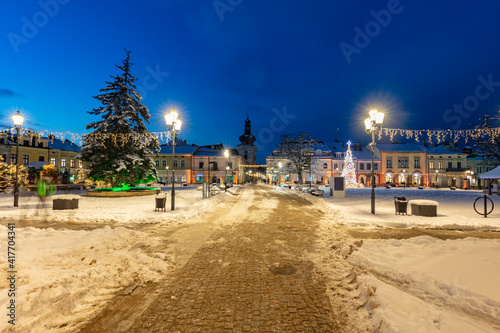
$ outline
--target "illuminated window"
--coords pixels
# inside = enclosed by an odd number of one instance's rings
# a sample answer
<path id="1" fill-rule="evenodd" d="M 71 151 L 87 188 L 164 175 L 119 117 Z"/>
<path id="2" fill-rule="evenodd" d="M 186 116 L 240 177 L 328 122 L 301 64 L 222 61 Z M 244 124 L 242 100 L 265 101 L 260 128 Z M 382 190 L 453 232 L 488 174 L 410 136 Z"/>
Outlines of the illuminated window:
<path id="1" fill-rule="evenodd" d="M 434 163 L 432 160 L 429 164 L 429 168 L 432 169 L 434 169 Z"/>
<path id="2" fill-rule="evenodd" d="M 61 159 L 61 167 L 66 167 L 66 159 Z"/>
<path id="3" fill-rule="evenodd" d="M 50 161 L 50 163 L 54 165 L 55 167 L 56 163 L 56 158 L 51 158 Z"/>
<path id="4" fill-rule="evenodd" d="M 438 164 L 439 169 L 443 169 L 443 162 L 439 162 L 439 166 Z"/>
<path id="5" fill-rule="evenodd" d="M 70 167 L 73 168 L 75 167 L 75 160 L 71 159 L 73 160 L 70 160 Z"/>

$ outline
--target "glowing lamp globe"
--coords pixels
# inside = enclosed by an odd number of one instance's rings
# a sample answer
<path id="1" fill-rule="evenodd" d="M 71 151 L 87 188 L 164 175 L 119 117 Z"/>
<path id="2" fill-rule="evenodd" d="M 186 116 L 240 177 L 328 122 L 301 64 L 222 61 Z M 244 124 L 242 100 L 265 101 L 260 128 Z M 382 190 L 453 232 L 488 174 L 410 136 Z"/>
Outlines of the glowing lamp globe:
<path id="1" fill-rule="evenodd" d="M 17 128 L 21 128 L 24 120 L 24 116 L 21 115 L 19 111 L 17 111 L 12 117 L 14 125 Z"/>

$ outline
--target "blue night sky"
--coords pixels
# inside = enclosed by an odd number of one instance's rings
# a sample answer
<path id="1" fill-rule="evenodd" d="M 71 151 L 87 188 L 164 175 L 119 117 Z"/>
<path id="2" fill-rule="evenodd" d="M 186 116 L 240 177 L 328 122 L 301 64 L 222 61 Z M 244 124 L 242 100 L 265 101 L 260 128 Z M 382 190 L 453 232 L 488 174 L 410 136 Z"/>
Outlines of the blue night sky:
<path id="1" fill-rule="evenodd" d="M 492 112 L 500 106 L 500 27 L 498 23 L 499 3 L 494 0 L 470 1 L 393 0 L 387 1 L 329 1 L 169 0 L 108 0 L 104 1 L 42 0 L 29 2 L 2 1 L 0 27 L 0 128 L 10 127 L 11 115 L 18 109 L 26 116 L 25 126 L 38 130 L 84 132 L 87 124 L 99 119 L 86 112 L 101 105 L 94 98 L 110 76 L 120 73 L 116 67 L 125 57 L 124 47 L 131 50 L 131 59 L 136 64 L 132 69 L 151 115 L 149 129 L 156 132 L 165 130 L 163 115 L 169 107 L 176 106 L 184 123 L 181 138 L 196 144 L 223 143 L 231 148 L 237 145 L 248 112 L 259 147 L 259 162 L 263 162 L 283 134 L 304 131 L 322 140 L 333 141 L 339 127 L 339 139 L 368 142 L 362 123 L 371 107 L 376 106 L 386 113 L 385 127 L 416 129 L 453 129 L 466 128 L 486 112 Z"/>

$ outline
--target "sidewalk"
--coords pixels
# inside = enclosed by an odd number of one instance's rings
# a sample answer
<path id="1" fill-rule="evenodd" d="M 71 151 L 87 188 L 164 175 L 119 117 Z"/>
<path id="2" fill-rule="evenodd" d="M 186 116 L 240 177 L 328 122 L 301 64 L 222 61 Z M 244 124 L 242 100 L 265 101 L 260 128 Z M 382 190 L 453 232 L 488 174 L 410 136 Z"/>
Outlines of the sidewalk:
<path id="1" fill-rule="evenodd" d="M 315 275 L 313 263 L 305 258 L 307 253 L 312 251 L 320 214 L 310 208 L 309 204 L 298 198 L 280 195 L 260 188 L 250 188 L 244 190 L 240 198 L 231 198 L 221 205 L 221 209 L 207 214 L 199 222 L 213 223 L 218 227 L 177 270 L 167 276 L 165 280 L 155 287 L 157 294 L 151 292 L 147 306 L 135 304 L 136 312 L 142 312 L 125 331 L 130 332 L 330 332 L 339 331 L 326 291 L 325 283 Z M 83 329 L 82 332 L 95 332 L 104 328 L 111 319 L 104 316 L 95 320 L 93 324 Z M 183 243 L 189 243 L 189 239 L 183 239 Z M 190 235 L 185 229 L 184 235 Z M 195 231 L 192 237 L 195 242 Z"/>

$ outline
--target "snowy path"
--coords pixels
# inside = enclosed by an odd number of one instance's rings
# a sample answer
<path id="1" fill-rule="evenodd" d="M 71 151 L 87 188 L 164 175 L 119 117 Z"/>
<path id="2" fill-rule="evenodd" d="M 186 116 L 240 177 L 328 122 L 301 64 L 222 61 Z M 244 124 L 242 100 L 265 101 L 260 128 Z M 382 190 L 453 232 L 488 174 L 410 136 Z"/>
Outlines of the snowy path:
<path id="1" fill-rule="evenodd" d="M 116 298 L 103 314 L 80 332 L 146 332 L 157 331 L 172 332 L 233 330 L 238 331 L 279 331 L 306 330 L 337 333 L 344 324 L 333 311 L 326 293 L 326 287 L 321 276 L 316 274 L 314 264 L 308 257 L 315 247 L 316 232 L 321 215 L 302 199 L 274 192 L 267 187 L 245 187 L 239 195 L 219 205 L 215 209 L 179 228 L 166 239 L 167 255 L 171 256 L 177 267 L 164 281 L 144 289 L 135 291 L 129 296 Z"/>

